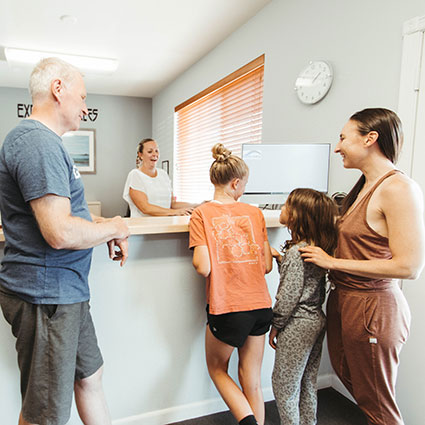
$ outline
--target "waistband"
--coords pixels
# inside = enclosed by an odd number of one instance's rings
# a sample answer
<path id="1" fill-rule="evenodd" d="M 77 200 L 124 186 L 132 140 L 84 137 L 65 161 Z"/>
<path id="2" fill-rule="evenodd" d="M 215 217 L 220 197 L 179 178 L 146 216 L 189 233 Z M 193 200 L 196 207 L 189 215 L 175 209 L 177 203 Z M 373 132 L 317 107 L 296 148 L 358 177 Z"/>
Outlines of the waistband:
<path id="1" fill-rule="evenodd" d="M 344 292 L 357 293 L 380 293 L 388 291 L 392 291 L 395 289 L 400 289 L 398 284 L 399 280 L 393 280 L 387 283 L 381 287 L 361 288 L 352 288 L 339 284 L 331 283 L 330 290 L 336 290 Z"/>

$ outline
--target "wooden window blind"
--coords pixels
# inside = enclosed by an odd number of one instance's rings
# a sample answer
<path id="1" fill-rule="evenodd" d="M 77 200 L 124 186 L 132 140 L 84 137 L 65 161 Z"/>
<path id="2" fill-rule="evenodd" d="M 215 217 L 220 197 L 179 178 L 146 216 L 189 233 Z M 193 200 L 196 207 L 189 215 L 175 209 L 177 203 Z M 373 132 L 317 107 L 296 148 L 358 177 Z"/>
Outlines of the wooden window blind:
<path id="1" fill-rule="evenodd" d="M 174 169 L 174 194 L 179 201 L 200 202 L 213 197 L 213 188 L 209 178 L 209 169 L 213 160 L 211 150 L 216 143 L 221 142 L 236 155 L 241 155 L 241 144 L 246 143 L 261 143 L 262 129 L 262 107 L 263 89 L 264 55 L 263 55 L 175 108 L 176 137 Z"/>

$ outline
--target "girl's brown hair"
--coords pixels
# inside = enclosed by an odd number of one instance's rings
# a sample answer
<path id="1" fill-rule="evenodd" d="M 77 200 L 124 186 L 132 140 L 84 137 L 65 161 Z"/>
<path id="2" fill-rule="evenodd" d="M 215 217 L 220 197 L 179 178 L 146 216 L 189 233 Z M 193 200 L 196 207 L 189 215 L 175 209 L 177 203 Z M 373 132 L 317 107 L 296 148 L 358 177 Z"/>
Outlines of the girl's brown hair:
<path id="1" fill-rule="evenodd" d="M 357 124 L 357 130 L 360 135 L 365 136 L 372 131 L 376 131 L 378 135 L 377 143 L 382 153 L 394 164 L 397 162 L 403 142 L 403 134 L 401 122 L 397 114 L 390 110 L 383 108 L 368 108 L 354 114 L 349 118 Z M 355 185 L 344 199 L 341 210 L 341 215 L 345 214 L 352 204 L 353 204 L 365 183 L 365 177 L 363 174 Z"/>
<path id="2" fill-rule="evenodd" d="M 249 170 L 245 162 L 240 158 L 234 155 L 231 155 L 231 151 L 225 148 L 223 144 L 217 143 L 212 149 L 212 155 L 215 160 L 210 167 L 210 180 L 215 185 L 224 185 L 230 182 L 232 179 L 237 178 L 242 179 L 248 174 Z"/>
<path id="3" fill-rule="evenodd" d="M 288 216 L 287 226 L 291 233 L 292 240 L 288 241 L 286 247 L 305 241 L 321 248 L 332 256 L 337 244 L 337 226 L 338 208 L 335 202 L 325 194 L 312 189 L 303 188 L 299 188 L 292 191 L 289 195 L 285 203 Z"/>

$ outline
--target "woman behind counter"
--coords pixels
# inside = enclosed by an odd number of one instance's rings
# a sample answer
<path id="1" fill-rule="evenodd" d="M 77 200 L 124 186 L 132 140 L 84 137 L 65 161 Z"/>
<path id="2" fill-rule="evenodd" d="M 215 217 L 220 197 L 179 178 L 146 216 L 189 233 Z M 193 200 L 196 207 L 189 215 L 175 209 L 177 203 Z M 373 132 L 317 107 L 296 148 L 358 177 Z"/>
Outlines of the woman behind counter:
<path id="1" fill-rule="evenodd" d="M 159 149 L 155 139 L 147 138 L 141 141 L 138 146 L 137 157 L 136 163 L 138 167 L 130 171 L 127 178 L 123 194 L 124 200 L 129 204 L 131 217 L 160 216 L 190 215 L 192 211 L 197 205 L 183 202 L 176 202 L 173 198 L 171 183 L 167 173 L 163 170 L 156 167 L 159 156 Z"/>

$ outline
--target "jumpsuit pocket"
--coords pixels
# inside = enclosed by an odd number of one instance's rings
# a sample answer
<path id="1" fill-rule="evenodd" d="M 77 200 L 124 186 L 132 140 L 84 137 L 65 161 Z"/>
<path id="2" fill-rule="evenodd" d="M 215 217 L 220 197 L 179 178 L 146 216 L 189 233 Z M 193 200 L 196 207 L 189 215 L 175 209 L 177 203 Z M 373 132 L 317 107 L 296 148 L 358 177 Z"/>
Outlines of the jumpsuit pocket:
<path id="1" fill-rule="evenodd" d="M 363 300 L 363 322 L 365 330 L 370 334 L 375 335 L 377 330 L 376 327 L 376 322 L 378 311 L 378 297 L 365 297 Z"/>

